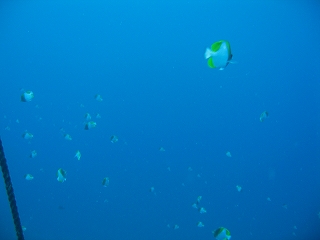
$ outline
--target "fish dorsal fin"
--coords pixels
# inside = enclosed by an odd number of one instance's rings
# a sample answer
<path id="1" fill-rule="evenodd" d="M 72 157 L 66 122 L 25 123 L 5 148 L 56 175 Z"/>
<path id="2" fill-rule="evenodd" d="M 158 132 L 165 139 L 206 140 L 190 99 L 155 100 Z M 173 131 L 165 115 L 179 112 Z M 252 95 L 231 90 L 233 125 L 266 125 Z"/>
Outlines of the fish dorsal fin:
<path id="1" fill-rule="evenodd" d="M 220 48 L 222 43 L 223 43 L 222 39 L 221 41 L 216 42 L 211 45 L 211 49 L 213 52 L 217 52 Z"/>

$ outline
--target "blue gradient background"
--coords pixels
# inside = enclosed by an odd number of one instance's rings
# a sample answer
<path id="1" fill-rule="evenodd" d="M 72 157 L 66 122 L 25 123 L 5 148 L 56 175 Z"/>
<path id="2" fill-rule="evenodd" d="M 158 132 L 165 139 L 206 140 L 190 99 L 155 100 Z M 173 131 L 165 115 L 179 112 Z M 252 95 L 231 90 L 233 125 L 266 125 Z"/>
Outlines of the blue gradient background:
<path id="1" fill-rule="evenodd" d="M 320 210 L 320 67 L 320 5 L 319 1 L 115 1 L 14 1 L 2 1 L 0 5 L 0 80 L 1 84 L 0 105 L 0 132 L 10 170 L 22 224 L 27 227 L 25 239 L 37 240 L 94 239 L 213 239 L 211 231 L 221 226 L 230 229 L 233 240 L 319 239 L 320 220 L 317 215 Z M 208 68 L 204 56 L 205 48 L 223 38 L 230 42 L 236 64 L 231 64 L 223 71 Z M 0 237 L 5 240 L 16 239 L 3 181 L 0 181 Z M 94 116 L 97 112 L 101 115 L 96 128 L 89 131 L 83 129 L 84 116 L 87 112 Z M 34 91 L 35 99 L 28 103 L 20 102 L 21 88 Z M 201 214 L 191 206 L 199 195 L 203 196 L 201 206 L 207 209 L 207 214 Z M 60 167 L 67 171 L 67 181 L 61 184 L 56 179 L 55 173 Z M 24 140 L 21 135 L 26 129 L 35 135 L 31 141 Z M 261 124 L 258 116 L 266 109 L 271 116 Z M 60 127 L 72 136 L 73 141 L 66 141 L 60 131 Z M 105 176 L 110 177 L 110 186 L 105 188 L 100 184 Z M 22 177 L 27 173 L 33 174 L 35 180 L 27 181 Z M 73 158 L 77 149 L 83 156 L 79 162 Z M 112 145 L 110 135 L 117 135 L 120 141 Z M 33 160 L 28 157 L 33 149 L 39 153 Z M 100 103 L 93 98 L 98 93 L 104 98 Z M 200 229 L 195 225 L 201 220 L 206 227 Z M 235 185 L 242 185 L 243 191 L 237 192 Z M 231 151 L 232 158 L 225 157 L 226 151 Z M 180 225 L 178 230 L 172 229 L 175 224 Z M 148 191 L 153 185 L 155 193 Z M 160 152 L 159 147 L 164 147 L 166 151 Z"/>

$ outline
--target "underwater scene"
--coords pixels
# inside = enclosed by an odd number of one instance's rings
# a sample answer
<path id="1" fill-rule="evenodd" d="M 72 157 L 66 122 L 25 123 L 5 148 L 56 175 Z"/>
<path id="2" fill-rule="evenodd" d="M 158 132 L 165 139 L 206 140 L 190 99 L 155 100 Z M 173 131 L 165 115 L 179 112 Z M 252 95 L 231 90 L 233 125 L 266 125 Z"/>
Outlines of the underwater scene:
<path id="1" fill-rule="evenodd" d="M 173 240 L 180 239 L 255 240 L 320 239 L 320 0 L 297 1 L 275 0 L 248 1 L 228 0 L 153 1 L 139 0 L 99 0 L 13 1 L 5 0 L 0 2 L 0 136 L 3 147 L 0 151 L 0 162 L 3 178 L 0 182 L 0 239 L 53 240 L 86 240 L 91 239 L 138 240 Z"/>

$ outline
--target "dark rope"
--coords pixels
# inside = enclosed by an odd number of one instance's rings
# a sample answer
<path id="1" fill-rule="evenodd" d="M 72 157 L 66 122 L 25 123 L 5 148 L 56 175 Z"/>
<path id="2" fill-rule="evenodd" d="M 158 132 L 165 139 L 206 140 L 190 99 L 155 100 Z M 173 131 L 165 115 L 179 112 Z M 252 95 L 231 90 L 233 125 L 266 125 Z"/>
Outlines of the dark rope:
<path id="1" fill-rule="evenodd" d="M 24 240 L 24 237 L 20 219 L 17 207 L 11 180 L 8 167 L 4 153 L 4 152 L 1 139 L 0 140 L 0 164 L 2 171 L 5 184 L 9 202 L 16 231 L 17 239 L 20 240 Z"/>

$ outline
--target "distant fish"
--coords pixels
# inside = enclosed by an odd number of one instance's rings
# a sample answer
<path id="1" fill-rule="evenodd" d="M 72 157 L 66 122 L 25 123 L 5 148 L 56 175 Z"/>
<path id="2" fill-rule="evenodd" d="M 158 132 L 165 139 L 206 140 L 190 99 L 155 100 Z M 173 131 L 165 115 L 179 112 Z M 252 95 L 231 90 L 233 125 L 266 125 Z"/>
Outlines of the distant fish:
<path id="1" fill-rule="evenodd" d="M 160 152 L 164 152 L 166 150 L 162 147 L 160 147 L 159 150 Z"/>
<path id="2" fill-rule="evenodd" d="M 118 142 L 118 137 L 114 135 L 112 135 L 110 139 L 111 142 L 114 143 Z"/>
<path id="3" fill-rule="evenodd" d="M 197 227 L 204 227 L 204 224 L 202 222 L 198 222 L 197 225 Z"/>
<path id="4" fill-rule="evenodd" d="M 266 111 L 265 111 L 261 113 L 260 118 L 260 122 L 262 122 L 269 117 L 269 113 Z"/>
<path id="5" fill-rule="evenodd" d="M 103 100 L 100 94 L 96 94 L 95 97 L 96 100 L 100 102 L 104 101 Z"/>
<path id="6" fill-rule="evenodd" d="M 229 41 L 221 40 L 216 42 L 211 45 L 211 48 L 207 48 L 205 52 L 205 59 L 208 59 L 208 66 L 211 68 L 217 68 L 220 70 L 224 70 L 225 67 L 230 63 L 231 63 L 232 57 L 231 49 Z"/>
<path id="7" fill-rule="evenodd" d="M 91 119 L 91 115 L 88 113 L 86 113 L 84 117 L 86 120 L 86 121 L 90 121 Z"/>
<path id="8" fill-rule="evenodd" d="M 34 150 L 30 153 L 29 157 L 31 158 L 35 158 L 37 156 L 37 152 Z"/>
<path id="9" fill-rule="evenodd" d="M 79 150 L 78 149 L 74 157 L 78 159 L 79 161 L 81 157 L 81 154 Z"/>
<path id="10" fill-rule="evenodd" d="M 33 134 L 32 134 L 28 132 L 24 132 L 22 135 L 23 138 L 27 140 L 29 140 L 33 138 Z"/>
<path id="11" fill-rule="evenodd" d="M 109 186 L 110 181 L 109 177 L 105 177 L 102 182 L 102 185 L 105 187 Z"/>
<path id="12" fill-rule="evenodd" d="M 57 181 L 61 182 L 62 183 L 66 181 L 66 171 L 61 168 L 59 170 L 58 168 L 57 175 Z"/>
<path id="13" fill-rule="evenodd" d="M 24 91 L 21 96 L 21 102 L 30 102 L 34 97 L 34 93 L 31 91 Z"/>
<path id="14" fill-rule="evenodd" d="M 83 129 L 88 130 L 96 127 L 97 124 L 95 123 L 97 122 L 91 121 L 85 124 L 85 128 Z"/>
<path id="15" fill-rule="evenodd" d="M 72 140 L 72 137 L 68 134 L 64 134 L 64 139 L 70 141 Z"/>
<path id="16" fill-rule="evenodd" d="M 206 209 L 202 207 L 199 209 L 199 213 L 204 214 L 202 213 L 207 213 Z"/>
<path id="17" fill-rule="evenodd" d="M 24 177 L 26 180 L 32 180 L 35 178 L 30 174 L 25 174 Z"/>

